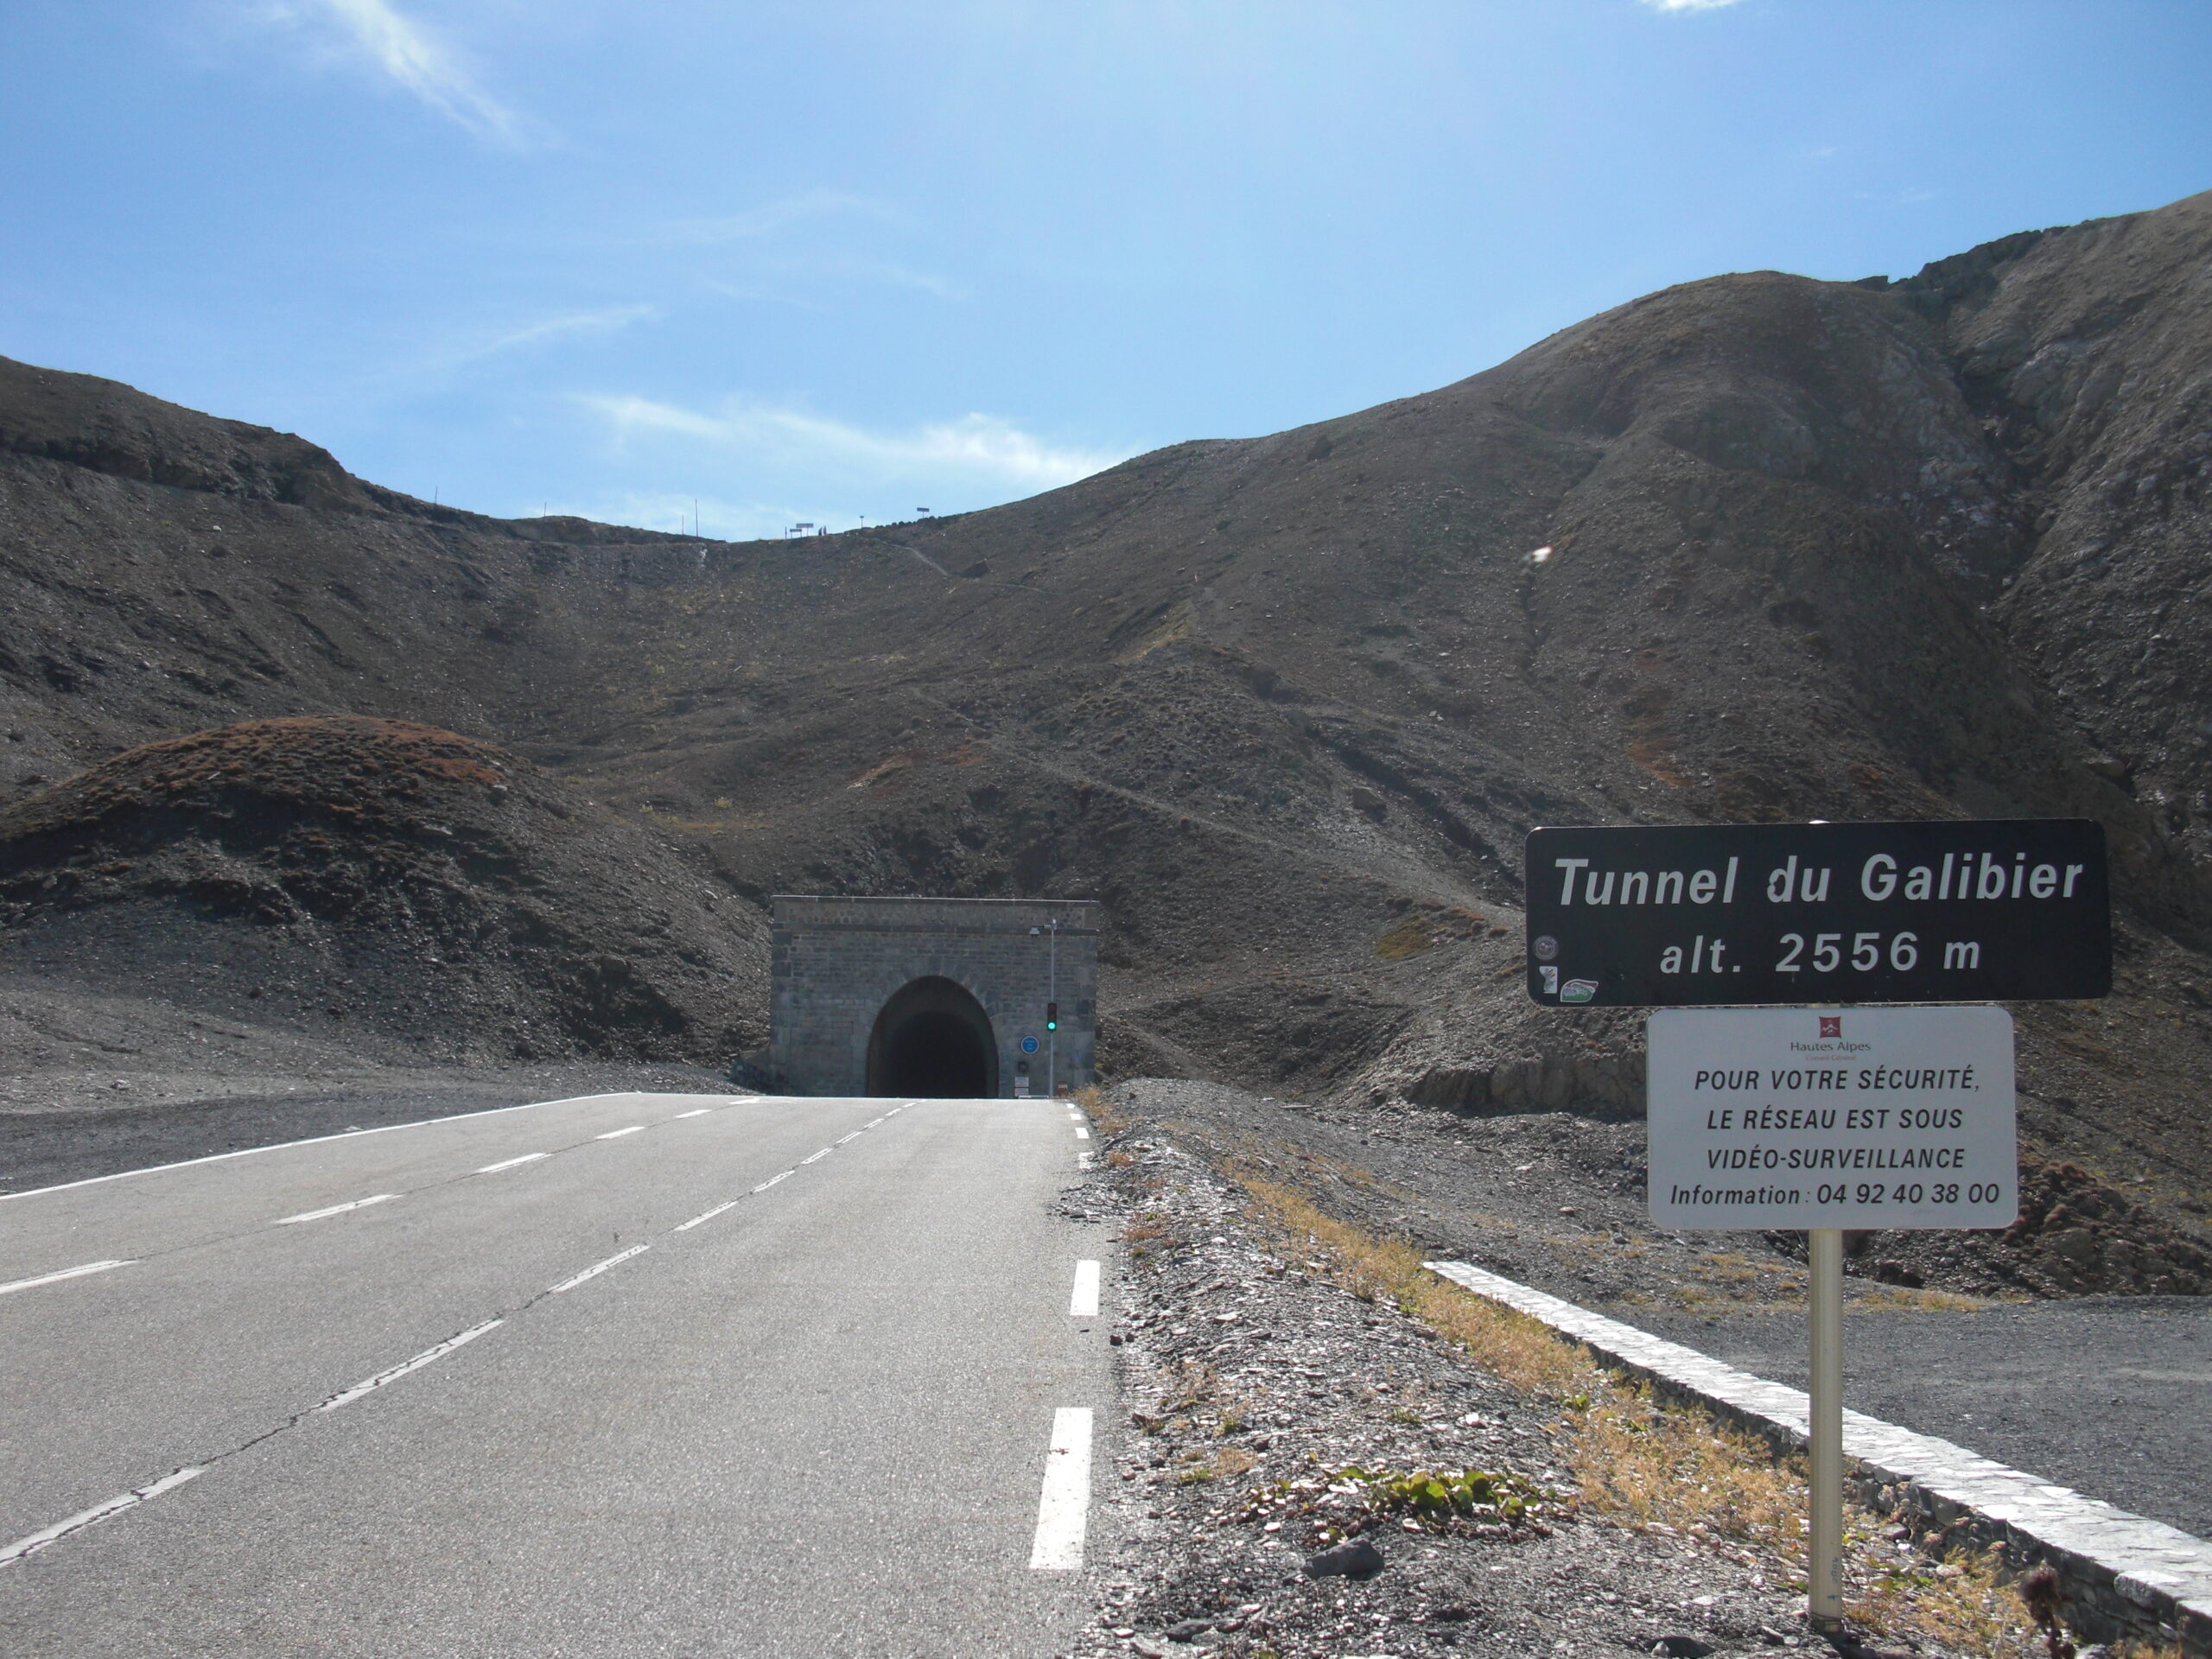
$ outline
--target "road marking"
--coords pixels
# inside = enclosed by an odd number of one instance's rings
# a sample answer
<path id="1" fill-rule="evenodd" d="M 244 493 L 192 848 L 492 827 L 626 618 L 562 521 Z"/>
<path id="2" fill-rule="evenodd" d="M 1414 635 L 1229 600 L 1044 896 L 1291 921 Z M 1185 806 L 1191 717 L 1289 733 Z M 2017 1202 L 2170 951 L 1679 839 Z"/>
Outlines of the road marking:
<path id="1" fill-rule="evenodd" d="M 0 1294 L 5 1294 L 108 1270 L 132 1263 L 127 1260 L 104 1260 L 79 1265 L 31 1278 L 0 1285 Z"/>
<path id="2" fill-rule="evenodd" d="M 829 1154 L 835 1149 L 833 1146 L 820 1150 L 800 1161 L 801 1166 L 809 1165 Z"/>
<path id="3" fill-rule="evenodd" d="M 1075 1128 L 1074 1133 L 1078 1140 L 1086 1140 L 1090 1138 L 1090 1130 L 1079 1125 Z"/>
<path id="4" fill-rule="evenodd" d="M 786 1169 L 751 1190 L 756 1194 L 766 1191 L 789 1177 L 793 1172 Z"/>
<path id="5" fill-rule="evenodd" d="M 562 1283 L 551 1287 L 550 1294 L 560 1294 L 578 1287 L 603 1272 L 650 1249 L 650 1244 L 639 1244 L 597 1263 Z"/>
<path id="6" fill-rule="evenodd" d="M 676 1122 L 701 1116 L 707 1115 L 715 1109 L 702 1108 L 677 1115 Z"/>
<path id="7" fill-rule="evenodd" d="M 1079 1260 L 1077 1263 L 1072 1293 L 1069 1313 L 1071 1318 L 1095 1318 L 1099 1313 L 1101 1265 L 1097 1260 Z"/>
<path id="8" fill-rule="evenodd" d="M 289 1224 L 315 1221 L 394 1199 L 401 1195 L 386 1193 L 375 1195 L 325 1208 L 279 1218 L 269 1224 Z"/>
<path id="9" fill-rule="evenodd" d="M 543 1152 L 536 1152 L 512 1158 L 482 1167 L 474 1172 L 480 1174 L 498 1173 L 549 1157 L 549 1154 Z"/>
<path id="10" fill-rule="evenodd" d="M 204 1471 L 201 1466 L 183 1468 L 156 1481 L 102 1503 L 0 1548 L 0 1567 L 20 1560 L 68 1535 L 115 1516 L 189 1481 Z"/>
<path id="11" fill-rule="evenodd" d="M 632 1125 L 596 1135 L 593 1138 L 601 1141 L 607 1141 L 625 1136 L 642 1130 L 645 1126 L 639 1125 Z"/>
<path id="12" fill-rule="evenodd" d="M 689 1230 L 715 1217 L 734 1207 L 738 1201 L 734 1199 L 718 1205 L 676 1226 L 671 1231 Z"/>
<path id="13" fill-rule="evenodd" d="M 453 1351 L 503 1324 L 502 1319 L 493 1319 L 464 1332 L 327 1400 L 315 1408 L 318 1412 L 334 1411 L 385 1386 Z"/>
<path id="14" fill-rule="evenodd" d="M 528 1103 L 432 1119 L 418 1120 L 253 1147 L 109 1174 L 16 1193 L 0 1194 L 0 1203 L 64 1192 L 85 1186 L 332 1141 L 550 1106 L 579 1104 L 596 1100 L 622 1098 L 628 1091 L 614 1091 L 595 1095 Z"/>
<path id="15" fill-rule="evenodd" d="M 1090 1481 L 1092 1411 L 1086 1408 L 1056 1408 L 1042 1488 L 1030 1567 L 1032 1570 L 1078 1570 L 1082 1566 Z"/>

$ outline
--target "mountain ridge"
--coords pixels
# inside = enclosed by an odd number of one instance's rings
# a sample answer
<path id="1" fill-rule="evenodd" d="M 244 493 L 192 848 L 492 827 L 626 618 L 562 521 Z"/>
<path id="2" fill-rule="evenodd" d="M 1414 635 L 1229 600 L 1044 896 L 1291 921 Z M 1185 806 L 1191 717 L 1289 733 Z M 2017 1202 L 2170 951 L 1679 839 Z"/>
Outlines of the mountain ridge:
<path id="1" fill-rule="evenodd" d="M 2204 507 L 2212 430 L 2212 194 L 2148 213 L 1998 239 L 1879 287 L 1757 271 L 1705 279 L 1629 302 L 1452 385 L 1265 437 L 1173 444 L 1046 495 L 986 511 L 793 543 L 732 543 L 388 505 L 373 486 L 303 500 L 322 465 L 265 437 L 168 439 L 156 416 L 35 421 L 13 406 L 26 370 L 1 372 L 0 492 L 0 562 L 18 601 L 0 625 L 0 800 L 146 740 L 263 717 L 360 715 L 426 721 L 512 749 L 756 909 L 775 890 L 1083 895 L 1106 901 L 1102 1060 L 1120 1071 L 1204 1072 L 1262 1088 L 1469 1110 L 1630 1110 L 1640 1096 L 1640 1031 L 1620 1016 L 1535 1010 L 1516 981 L 1520 838 L 1535 823 L 2086 815 L 2106 823 L 2120 906 L 2120 993 L 2106 1006 L 2022 1008 L 2023 1125 L 2040 1149 L 2186 1196 L 2212 1164 L 2195 1080 L 2212 1057 L 2212 662 Z M 183 455 L 229 493 L 178 489 Z"/>

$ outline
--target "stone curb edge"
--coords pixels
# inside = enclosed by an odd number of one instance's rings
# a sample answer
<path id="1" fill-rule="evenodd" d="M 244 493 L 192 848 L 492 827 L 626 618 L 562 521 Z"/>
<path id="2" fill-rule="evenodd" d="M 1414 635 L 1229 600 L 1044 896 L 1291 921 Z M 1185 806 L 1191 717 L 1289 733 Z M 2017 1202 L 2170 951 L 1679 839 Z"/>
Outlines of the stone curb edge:
<path id="1" fill-rule="evenodd" d="M 1845 1455 L 1861 1486 L 1893 1484 L 1940 1525 L 1965 1520 L 1974 1532 L 2055 1567 L 2072 1602 L 2069 1622 L 2094 1640 L 2120 1637 L 2179 1641 L 2188 1659 L 2212 1659 L 2212 1543 L 1994 1462 L 1949 1442 L 1847 1410 L 1844 1414 Z M 1435 1260 L 1423 1264 L 1440 1277 L 1529 1316 L 1589 1348 L 1599 1360 L 1648 1381 L 1663 1392 L 1694 1402 L 1783 1446 L 1796 1448 L 1806 1444 L 1809 1408 L 1806 1393 L 1752 1376 L 1707 1356 L 1465 1262 Z"/>

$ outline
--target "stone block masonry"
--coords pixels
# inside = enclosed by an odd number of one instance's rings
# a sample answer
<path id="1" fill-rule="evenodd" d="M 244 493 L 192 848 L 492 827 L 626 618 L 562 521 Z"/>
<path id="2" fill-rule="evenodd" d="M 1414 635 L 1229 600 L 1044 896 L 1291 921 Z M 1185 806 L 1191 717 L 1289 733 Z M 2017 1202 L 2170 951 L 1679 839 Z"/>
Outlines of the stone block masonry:
<path id="1" fill-rule="evenodd" d="M 1088 1086 L 1095 1078 L 1098 905 L 1093 901 L 785 895 L 772 899 L 771 1039 L 767 1059 L 778 1088 L 805 1096 L 972 1093 L 1005 1097 Z M 1045 1029 L 1047 1002 L 1058 1005 L 1058 1032 Z M 1056 1046 L 1057 1077 L 1046 1074 Z"/>

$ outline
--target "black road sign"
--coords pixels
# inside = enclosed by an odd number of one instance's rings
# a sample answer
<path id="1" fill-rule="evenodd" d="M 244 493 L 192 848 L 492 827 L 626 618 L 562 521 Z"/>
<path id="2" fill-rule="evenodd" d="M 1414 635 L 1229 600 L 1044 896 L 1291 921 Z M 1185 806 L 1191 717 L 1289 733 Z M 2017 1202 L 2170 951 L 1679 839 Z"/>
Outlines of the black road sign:
<path id="1" fill-rule="evenodd" d="M 1646 1006 L 1972 1001 L 2102 997 L 2111 989 L 2111 944 L 2103 828 L 2088 819 L 1537 829 L 1526 839 L 1528 991 L 1545 1006 Z"/>

